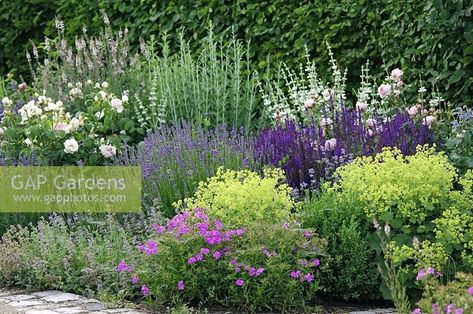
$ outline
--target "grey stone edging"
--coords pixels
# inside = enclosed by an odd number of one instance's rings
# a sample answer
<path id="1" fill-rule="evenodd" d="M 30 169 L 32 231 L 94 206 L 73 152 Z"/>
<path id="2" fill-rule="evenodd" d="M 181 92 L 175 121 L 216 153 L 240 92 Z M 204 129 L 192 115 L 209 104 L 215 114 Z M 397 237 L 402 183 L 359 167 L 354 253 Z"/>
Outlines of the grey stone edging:
<path id="1" fill-rule="evenodd" d="M 3 314 L 91 314 L 144 314 L 148 312 L 125 308 L 111 309 L 106 309 L 102 302 L 94 299 L 88 299 L 77 294 L 67 293 L 55 290 L 28 293 L 20 290 L 12 290 L 0 289 L 0 313 Z"/>

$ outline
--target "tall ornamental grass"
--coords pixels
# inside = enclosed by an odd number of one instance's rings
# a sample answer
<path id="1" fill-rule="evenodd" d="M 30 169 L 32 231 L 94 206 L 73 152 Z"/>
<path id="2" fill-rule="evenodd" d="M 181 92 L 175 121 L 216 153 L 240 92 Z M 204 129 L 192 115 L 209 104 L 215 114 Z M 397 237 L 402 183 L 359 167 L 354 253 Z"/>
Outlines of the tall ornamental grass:
<path id="1" fill-rule="evenodd" d="M 208 35 L 204 38 L 201 51 L 196 55 L 192 53 L 189 44 L 181 33 L 178 44 L 179 50 L 177 54 L 172 54 L 168 37 L 164 36 L 159 44 L 162 48 L 158 52 L 160 56 L 155 52 L 156 41 L 152 37 L 148 46 L 142 45 L 142 49 L 149 62 L 149 73 L 146 85 L 148 89 L 149 97 L 144 101 L 136 98 L 136 115 L 139 122 L 148 129 L 153 128 L 164 122 L 174 122 L 184 120 L 198 122 L 206 126 L 216 126 L 224 123 L 230 126 L 243 127 L 247 130 L 254 129 L 259 122 L 255 118 L 255 109 L 258 91 L 256 78 L 253 70 L 250 65 L 247 44 L 240 41 L 233 37 L 225 43 L 214 39 L 211 28 Z M 149 101 L 149 107 L 139 103 Z"/>

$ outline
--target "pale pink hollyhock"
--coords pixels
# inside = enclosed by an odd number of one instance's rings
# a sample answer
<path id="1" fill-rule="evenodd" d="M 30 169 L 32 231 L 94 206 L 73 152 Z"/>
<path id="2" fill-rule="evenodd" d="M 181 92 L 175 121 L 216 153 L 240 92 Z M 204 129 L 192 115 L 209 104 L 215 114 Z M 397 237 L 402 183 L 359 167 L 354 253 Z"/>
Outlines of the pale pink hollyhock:
<path id="1" fill-rule="evenodd" d="M 304 107 L 307 109 L 308 109 L 312 108 L 315 102 L 312 98 L 307 99 L 304 103 Z"/>
<path id="2" fill-rule="evenodd" d="M 390 95 L 391 91 L 391 86 L 388 84 L 383 84 L 379 86 L 378 91 L 379 96 L 384 99 L 385 98 Z"/>
<path id="3" fill-rule="evenodd" d="M 366 102 L 358 101 L 357 101 L 356 105 L 356 109 L 360 111 L 363 111 L 367 109 L 368 108 L 368 104 Z"/>
<path id="4" fill-rule="evenodd" d="M 417 106 L 414 106 L 410 107 L 407 111 L 410 116 L 415 116 L 419 113 L 418 112 Z"/>
<path id="5" fill-rule="evenodd" d="M 325 143 L 325 148 L 326 150 L 330 150 L 335 148 L 337 144 L 337 142 L 336 138 L 332 138 L 328 140 Z"/>
<path id="6" fill-rule="evenodd" d="M 391 79 L 396 82 L 400 81 L 401 80 L 403 75 L 403 71 L 398 68 L 391 70 Z"/>

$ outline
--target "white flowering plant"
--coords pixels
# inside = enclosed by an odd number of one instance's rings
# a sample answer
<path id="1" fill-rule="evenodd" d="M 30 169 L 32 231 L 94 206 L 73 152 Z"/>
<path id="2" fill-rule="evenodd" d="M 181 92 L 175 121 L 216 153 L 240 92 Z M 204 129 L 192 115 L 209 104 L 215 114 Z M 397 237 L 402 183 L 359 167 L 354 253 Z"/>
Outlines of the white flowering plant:
<path id="1" fill-rule="evenodd" d="M 265 118 L 273 124 L 283 124 L 288 120 L 294 120 L 305 123 L 313 121 L 331 121 L 335 112 L 343 107 L 355 109 L 362 114 L 363 119 L 367 124 L 372 119 L 377 118 L 388 119 L 400 111 L 405 111 L 417 120 L 431 127 L 438 119 L 441 109 L 445 107 L 444 99 L 436 94 L 428 95 L 423 83 L 414 82 L 408 85 L 403 80 L 404 73 L 401 69 L 397 68 L 391 70 L 382 82 L 378 82 L 369 74 L 369 61 L 361 70 L 361 82 L 359 88 L 353 92 L 355 101 L 347 96 L 346 83 L 347 70 L 342 70 L 335 59 L 329 45 L 327 44 L 330 60 L 330 66 L 332 77 L 328 82 L 323 81 L 319 76 L 314 62 L 310 61 L 310 56 L 306 55 L 307 60 L 305 65 L 301 64 L 298 73 L 283 65 L 280 71 L 283 86 L 277 81 L 269 82 L 265 84 L 260 83 L 260 90 L 262 94 Z M 414 102 L 410 97 L 404 97 L 403 92 L 407 89 L 415 89 L 417 97 Z"/>
<path id="2" fill-rule="evenodd" d="M 80 84 L 72 85 L 69 95 L 84 103 L 85 111 L 71 112 L 65 103 L 60 100 L 54 100 L 44 95 L 34 94 L 30 99 L 18 109 L 11 108 L 9 99 L 3 99 L 4 110 L 0 125 L 0 148 L 8 156 L 15 157 L 33 155 L 37 157 L 40 164 L 51 165 L 77 164 L 96 165 L 103 164 L 115 157 L 120 151 L 123 144 L 133 142 L 133 134 L 140 132 L 129 117 L 129 99 L 126 91 L 119 96 L 107 91 L 108 84 L 105 82 L 97 83 L 93 92 L 83 95 Z"/>

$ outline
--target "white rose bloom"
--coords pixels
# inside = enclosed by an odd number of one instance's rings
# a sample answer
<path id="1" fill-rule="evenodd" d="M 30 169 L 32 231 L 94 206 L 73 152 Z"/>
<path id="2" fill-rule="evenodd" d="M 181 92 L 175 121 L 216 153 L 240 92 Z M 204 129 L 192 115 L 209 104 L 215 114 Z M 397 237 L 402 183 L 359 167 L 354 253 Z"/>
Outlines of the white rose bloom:
<path id="1" fill-rule="evenodd" d="M 7 106 L 11 106 L 13 105 L 13 101 L 8 98 L 9 97 L 5 97 L 2 99 L 2 103 Z"/>
<path id="2" fill-rule="evenodd" d="M 32 117 L 39 116 L 42 114 L 42 110 L 36 104 L 34 100 L 32 100 L 18 110 L 18 112 L 22 118 L 23 121 L 25 121 Z"/>
<path id="3" fill-rule="evenodd" d="M 426 116 L 423 120 L 423 124 L 428 126 L 430 128 L 433 123 L 437 120 L 436 117 L 432 116 L 428 115 L 430 116 Z"/>
<path id="4" fill-rule="evenodd" d="M 90 79 L 86 81 L 87 86 L 88 85 L 92 85 L 93 83 Z"/>
<path id="5" fill-rule="evenodd" d="M 83 124 L 82 121 L 77 118 L 73 118 L 69 123 L 69 127 L 70 131 L 74 132 L 74 131 L 78 130 L 81 125 Z"/>
<path id="6" fill-rule="evenodd" d="M 109 83 L 105 81 L 103 82 L 102 82 L 101 86 L 103 86 L 101 87 L 105 89 L 109 87 Z"/>
<path id="7" fill-rule="evenodd" d="M 69 139 L 64 142 L 64 152 L 68 154 L 73 154 L 77 152 L 79 148 L 79 145 L 77 141 L 73 138 Z"/>
<path id="8" fill-rule="evenodd" d="M 129 100 L 129 99 L 128 95 L 124 94 L 122 96 L 122 101 L 123 103 L 127 103 Z"/>
<path id="9" fill-rule="evenodd" d="M 48 99 L 44 96 L 39 96 L 38 98 L 38 102 L 41 103 L 47 103 L 48 101 Z"/>
<path id="10" fill-rule="evenodd" d="M 385 98 L 391 94 L 391 85 L 387 84 L 381 84 L 378 89 L 378 94 L 380 97 L 384 99 Z"/>
<path id="11" fill-rule="evenodd" d="M 72 97 L 76 97 L 81 95 L 82 93 L 82 92 L 79 87 L 75 87 L 73 88 L 69 91 L 69 95 Z"/>
<path id="12" fill-rule="evenodd" d="M 111 101 L 111 106 L 113 110 L 119 113 L 123 112 L 124 109 L 122 100 L 121 100 L 117 98 L 113 98 Z"/>
<path id="13" fill-rule="evenodd" d="M 116 147 L 112 145 L 107 145 L 104 144 L 100 145 L 99 149 L 102 155 L 106 158 L 111 158 L 116 155 Z"/>
<path id="14" fill-rule="evenodd" d="M 99 95 L 100 95 L 102 99 L 106 99 L 107 95 L 107 93 L 105 91 L 101 90 L 100 92 L 99 90 Z"/>

